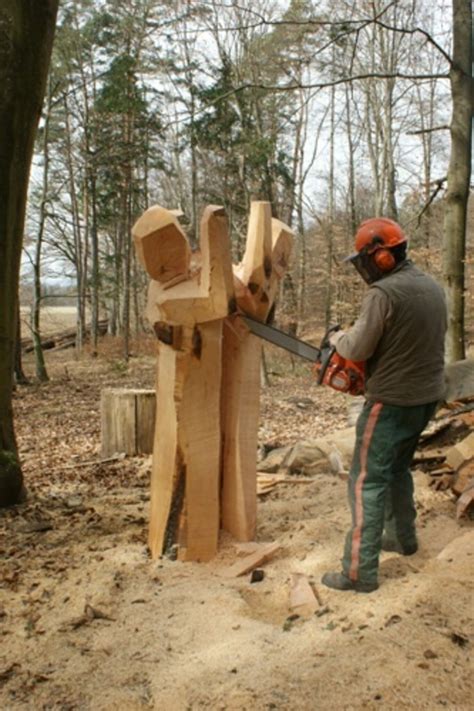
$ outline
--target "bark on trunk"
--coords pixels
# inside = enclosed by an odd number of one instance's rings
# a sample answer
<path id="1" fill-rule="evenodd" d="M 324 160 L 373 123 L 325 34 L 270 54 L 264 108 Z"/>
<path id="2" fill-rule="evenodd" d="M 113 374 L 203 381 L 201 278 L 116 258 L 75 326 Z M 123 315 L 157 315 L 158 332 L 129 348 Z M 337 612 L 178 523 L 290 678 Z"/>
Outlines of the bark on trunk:
<path id="1" fill-rule="evenodd" d="M 35 133 L 41 110 L 54 33 L 58 0 L 3 0 L 0 10 L 0 151 L 2 167 L 0 174 L 0 292 L 2 296 L 2 308 L 0 312 L 0 506 L 13 505 L 21 499 L 23 480 L 17 452 L 12 413 L 12 393 L 17 324 L 18 281 L 28 183 Z"/>
<path id="2" fill-rule="evenodd" d="M 453 0 L 453 56 L 450 74 L 453 106 L 451 125 L 451 150 L 448 177 L 444 224 L 443 272 L 448 306 L 448 331 L 446 345 L 448 363 L 465 358 L 464 330 L 464 311 L 465 301 L 464 294 L 467 208 L 471 169 L 471 118 L 472 80 L 470 74 L 472 54 L 471 35 L 472 15 L 469 0 Z"/>

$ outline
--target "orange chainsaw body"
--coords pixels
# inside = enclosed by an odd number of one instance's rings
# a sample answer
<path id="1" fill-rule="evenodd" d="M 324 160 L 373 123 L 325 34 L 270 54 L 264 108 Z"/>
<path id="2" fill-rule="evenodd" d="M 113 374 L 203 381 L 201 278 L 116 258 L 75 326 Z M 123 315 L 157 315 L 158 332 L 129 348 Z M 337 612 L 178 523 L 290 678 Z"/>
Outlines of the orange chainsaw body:
<path id="1" fill-rule="evenodd" d="M 357 362 L 348 360 L 339 355 L 335 349 L 331 349 L 327 357 L 316 363 L 314 367 L 319 384 L 326 385 L 338 391 L 350 394 L 355 396 L 364 394 L 365 382 L 365 363 L 362 361 Z"/>

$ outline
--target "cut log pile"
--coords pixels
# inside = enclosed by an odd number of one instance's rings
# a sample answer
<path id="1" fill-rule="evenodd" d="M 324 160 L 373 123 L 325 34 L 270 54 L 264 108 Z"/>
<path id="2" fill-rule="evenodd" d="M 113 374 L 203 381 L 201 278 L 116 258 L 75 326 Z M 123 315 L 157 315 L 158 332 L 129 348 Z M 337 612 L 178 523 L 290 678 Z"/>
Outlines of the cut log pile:
<path id="1" fill-rule="evenodd" d="M 456 515 L 458 519 L 474 511 L 474 401 L 454 410 L 441 413 L 422 438 L 414 463 L 417 468 L 426 472 L 429 477 L 429 483 L 437 490 L 449 490 L 457 499 Z"/>
<path id="2" fill-rule="evenodd" d="M 137 255 L 151 279 L 146 313 L 158 339 L 156 427 L 153 451 L 149 545 L 153 558 L 165 553 L 186 560 L 209 560 L 216 554 L 220 525 L 240 541 L 250 541 L 255 537 L 257 487 L 256 464 L 259 409 L 261 345 L 238 317 L 239 311 L 264 321 L 270 312 L 281 279 L 287 267 L 292 244 L 292 231 L 271 216 L 271 205 L 266 202 L 254 202 L 251 206 L 246 247 L 242 263 L 233 268 L 226 215 L 220 206 L 207 206 L 201 221 L 199 250 L 193 254 L 175 212 L 156 206 L 147 210 L 133 227 L 133 234 Z"/>
<path id="3" fill-rule="evenodd" d="M 77 336 L 77 328 L 69 328 L 71 329 L 61 330 L 41 337 L 41 346 L 43 350 L 48 350 L 52 349 L 61 350 L 75 347 Z M 21 338 L 21 346 L 24 353 L 31 353 L 34 349 L 34 345 L 32 337 Z M 107 333 L 108 324 L 107 320 L 98 321 L 98 334 L 103 335 Z M 90 338 L 92 326 L 88 325 L 85 330 L 85 339 Z"/>

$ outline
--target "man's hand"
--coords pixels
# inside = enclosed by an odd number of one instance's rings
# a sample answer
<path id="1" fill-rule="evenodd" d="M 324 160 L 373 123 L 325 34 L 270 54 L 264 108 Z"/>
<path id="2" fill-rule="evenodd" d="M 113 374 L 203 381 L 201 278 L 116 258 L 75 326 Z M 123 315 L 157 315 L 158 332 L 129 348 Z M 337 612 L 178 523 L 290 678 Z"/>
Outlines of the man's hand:
<path id="1" fill-rule="evenodd" d="M 345 331 L 341 330 L 340 330 L 333 332 L 329 335 L 329 339 L 328 339 L 331 346 L 337 348 L 337 344 L 340 339 L 344 334 L 345 336 Z"/>

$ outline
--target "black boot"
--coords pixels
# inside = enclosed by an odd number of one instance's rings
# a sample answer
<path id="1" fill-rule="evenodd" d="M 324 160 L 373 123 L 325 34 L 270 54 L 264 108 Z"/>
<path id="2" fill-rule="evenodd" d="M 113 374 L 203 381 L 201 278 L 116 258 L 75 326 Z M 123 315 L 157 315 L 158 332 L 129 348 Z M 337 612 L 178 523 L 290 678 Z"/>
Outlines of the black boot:
<path id="1" fill-rule="evenodd" d="M 382 550 L 389 552 L 395 552 L 405 556 L 409 556 L 415 554 L 418 549 L 418 545 L 416 542 L 408 545 L 403 545 L 396 540 L 383 536 L 382 539 Z"/>
<path id="2" fill-rule="evenodd" d="M 358 592 L 370 593 L 378 588 L 378 582 L 370 582 L 352 581 L 342 573 L 334 572 L 330 572 L 323 575 L 321 582 L 328 587 L 334 589 L 342 591 L 352 590 Z"/>

